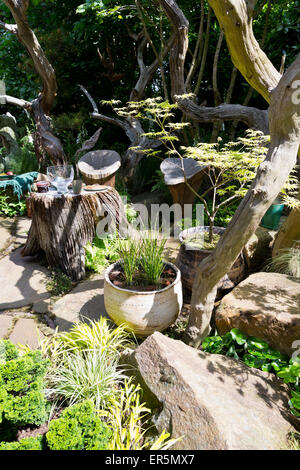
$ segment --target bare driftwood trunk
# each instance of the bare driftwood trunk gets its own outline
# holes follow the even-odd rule
[[[258,89],[268,100],[271,95],[269,115],[271,139],[271,143],[266,159],[260,166],[255,179],[251,187],[241,203],[232,220],[213,253],[203,261],[199,267],[194,284],[191,306],[191,313],[185,336],[186,341],[197,347],[210,330],[210,321],[215,299],[218,283],[230,268],[258,226],[264,214],[280,191],[290,172],[296,164],[300,138],[299,119],[300,121],[299,105],[294,104],[292,99],[293,91],[292,84],[300,78],[300,55],[290,67],[278,83],[280,77],[261,50],[254,53],[259,47],[249,26],[245,25],[247,10],[245,1],[223,2],[209,0],[211,5],[215,9],[226,35],[228,28],[227,21],[231,21],[231,14],[237,10],[245,16],[240,18],[234,17],[233,32],[229,31],[226,38],[230,49],[235,57],[234,63],[243,72],[248,66],[255,77],[248,77],[250,84]],[[177,33],[177,51],[186,51],[188,22],[174,0],[159,0]],[[179,73],[175,80],[179,83],[179,90],[183,79],[182,75],[184,56],[182,55],[173,63],[174,71]],[[232,33],[234,45],[239,44],[239,47],[231,47],[231,37]],[[245,53],[247,46],[250,52],[249,57]],[[227,9],[233,2],[235,9]],[[262,67],[262,75],[258,76]],[[242,54],[237,51],[240,47]],[[176,60],[174,50],[173,59]],[[219,8],[224,8],[220,13]],[[243,62],[242,66],[239,61]]]
[[[32,223],[26,244],[22,252],[23,256],[32,256],[43,251],[50,266],[58,267],[75,281],[83,280],[85,276],[85,246],[94,239],[96,232],[96,226],[106,212],[110,214],[118,228],[126,219],[123,204],[117,191],[111,189],[107,191],[76,195],[67,195],[61,196],[45,194],[31,193]]]
[[[35,69],[42,81],[43,85],[43,89],[36,99],[31,102],[8,96],[1,96],[1,103],[15,105],[23,108],[31,113],[36,125],[36,131],[34,136],[36,153],[38,158],[42,158],[47,154],[54,164],[64,163],[66,159],[61,143],[58,138],[53,135],[49,113],[53,105],[57,92],[57,84],[54,70],[47,58],[36,36],[29,26],[27,16],[27,12],[29,5],[29,0],[3,0],[9,9],[14,19],[16,24],[7,24],[0,21],[0,28],[10,32],[16,36],[20,43],[24,46],[32,60]]]
[[[157,52],[147,30],[145,22],[143,22],[143,29],[138,35],[129,30],[129,35],[136,42],[137,62],[139,70],[139,75],[138,79],[130,93],[129,101],[140,101],[144,96],[145,91],[147,87],[152,81],[159,67],[162,73],[163,61],[169,52],[174,40],[174,35],[171,35],[167,41],[161,45],[161,50]],[[123,164],[122,168],[129,180],[133,175],[134,170],[141,159],[143,157],[141,153],[130,148],[133,147],[138,147],[142,149],[156,148],[162,145],[160,141],[156,140],[152,140],[144,136],[144,131],[140,122],[136,119],[129,118],[121,119],[107,116],[99,112],[98,107],[95,101],[83,86],[79,85],[81,89],[89,100],[93,108],[93,112],[90,114],[92,118],[106,122],[119,127],[125,132],[130,142],[130,146],[122,157]],[[154,50],[155,58],[150,65],[145,65],[144,55],[146,47],[149,43]]]
[[[170,70],[172,93],[172,97],[177,103],[182,112],[189,118],[195,121],[206,123],[236,120],[244,122],[248,127],[259,130],[266,134],[269,134],[268,113],[266,110],[261,110],[237,104],[229,104],[225,103],[215,107],[199,106],[191,100],[182,97],[186,92],[184,73],[185,62],[188,45],[188,33],[189,23],[182,11],[174,0],[159,0],[176,33],[174,43],[170,53]]]

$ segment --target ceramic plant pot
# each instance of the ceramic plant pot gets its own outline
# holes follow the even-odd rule
[[[105,270],[104,281],[104,300],[106,311],[116,325],[125,324],[127,330],[134,332],[135,335],[145,337],[150,335],[156,331],[164,331],[177,319],[182,307],[182,295],[181,274],[177,267],[170,263],[167,263],[167,267],[171,267],[176,273],[176,277],[173,283],[169,286],[160,290],[152,291],[138,291],[117,287],[110,280],[109,275],[114,269],[118,268],[118,263],[115,263]]]
[[[202,260],[211,254],[212,250],[198,248],[195,250],[195,246],[189,245],[188,240],[195,237],[203,231],[208,232],[210,227],[195,227],[185,230],[179,234],[179,238],[181,245],[176,262],[176,266],[181,270],[182,282],[184,292],[185,300],[189,302],[192,292],[193,285],[197,270]],[[230,270],[220,281],[218,286],[217,299],[221,298],[240,282],[242,281],[246,274],[246,263],[243,254],[241,253],[232,266]],[[214,233],[222,235],[224,233],[225,229],[221,227],[214,227]]]

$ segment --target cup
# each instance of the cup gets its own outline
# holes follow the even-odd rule
[[[73,180],[72,185],[73,193],[76,194],[80,194],[82,190],[83,183],[82,180]]]

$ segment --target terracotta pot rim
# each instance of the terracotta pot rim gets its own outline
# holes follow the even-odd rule
[[[172,284],[162,289],[150,291],[135,291],[137,290],[123,288],[116,286],[110,281],[109,276],[110,273],[113,269],[115,267],[119,264],[119,260],[109,266],[105,271],[104,274],[104,279],[110,286],[119,291],[125,292],[129,294],[142,296],[149,295],[158,294],[166,291],[172,288],[179,282],[181,282],[181,273],[179,269],[174,264],[170,262],[165,262],[166,266],[170,266],[175,272],[176,273],[176,277]]]

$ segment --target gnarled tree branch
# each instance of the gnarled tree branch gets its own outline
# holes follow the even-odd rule
[[[270,93],[278,85],[281,75],[275,68],[264,52],[263,52],[253,34],[252,21],[252,14],[256,1],[232,0],[221,1],[217,0],[209,0],[209,3],[213,9],[219,22],[220,26],[224,32],[233,63],[252,87],[256,90],[269,102],[270,100]]]
[[[170,53],[170,70],[173,99],[178,102],[179,108],[190,118],[199,122],[207,123],[234,120],[238,120],[242,121],[249,127],[260,130],[265,133],[268,133],[268,116],[267,111],[240,105],[235,105],[223,104],[216,108],[208,108],[203,106],[199,106],[191,100],[186,98],[180,98],[180,96],[185,94],[184,66],[188,44],[188,33],[189,23],[182,11],[174,0],[159,0],[166,13],[176,33],[176,39]]]
[[[51,120],[48,115],[53,105],[57,92],[57,85],[55,73],[44,52],[35,34],[30,28],[27,17],[27,12],[29,5],[29,0],[3,0],[4,4],[8,7],[15,21],[16,25],[5,25],[2,21],[0,25],[5,29],[14,33],[18,39],[20,43],[24,46],[32,60],[35,70],[41,79],[43,86],[42,90],[38,97],[30,103],[16,98],[8,97],[3,98],[6,104],[18,105],[29,110],[32,114],[36,125],[35,140],[35,147],[38,158],[43,158],[46,152],[54,163],[64,163],[66,159],[61,143],[58,138],[53,135],[51,127]]]

